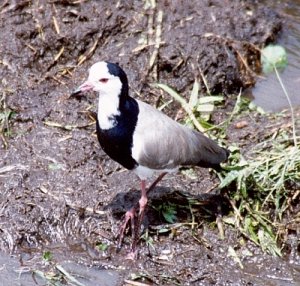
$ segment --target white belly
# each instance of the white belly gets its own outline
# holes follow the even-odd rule
[[[147,167],[139,165],[138,167],[133,170],[133,171],[141,180],[145,180],[149,178],[150,178],[156,174],[158,175],[165,172],[170,173],[174,173],[178,171],[178,168],[170,169],[151,169]]]

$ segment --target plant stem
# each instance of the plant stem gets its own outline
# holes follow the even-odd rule
[[[284,93],[286,97],[290,108],[291,114],[292,125],[293,131],[293,137],[294,145],[296,148],[297,144],[296,133],[295,124],[295,120],[294,111],[290,98],[284,85],[279,74],[277,69],[275,65],[274,64],[274,69],[278,80]]]

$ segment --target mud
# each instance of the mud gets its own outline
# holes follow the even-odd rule
[[[116,253],[115,242],[119,219],[125,211],[139,196],[138,179],[109,159],[100,148],[95,135],[95,127],[89,111],[96,111],[96,96],[91,95],[79,101],[68,98],[69,94],[87,76],[87,68],[98,60],[118,61],[128,74],[132,94],[154,105],[171,99],[149,85],[156,82],[166,83],[187,97],[196,77],[200,78],[202,91],[206,90],[204,78],[212,94],[222,93],[227,95],[255,85],[255,72],[259,72],[259,53],[254,45],[261,47],[277,39],[283,21],[273,10],[254,1],[188,1],[160,1],[154,8],[146,1],[31,1],[3,1],[0,5],[0,57],[1,99],[0,112],[7,112],[11,115],[3,128],[0,149],[0,250],[18,255],[22,266],[32,270],[50,271],[53,266],[42,259],[42,253],[49,250],[53,257],[52,264],[70,260],[81,265],[113,270],[118,274],[108,285],[124,285],[126,280],[138,280],[144,283],[174,285],[290,285],[299,280],[299,251],[295,237],[290,239],[294,244],[285,259],[269,257],[248,241],[240,242],[242,238],[236,229],[227,228],[225,241],[219,238],[217,229],[212,226],[220,208],[225,212],[230,208],[215,188],[218,182],[216,176],[207,170],[196,170],[197,181],[180,174],[167,177],[151,196],[151,204],[144,224],[149,227],[148,236],[141,240],[139,259],[135,262],[123,261],[131,240],[129,235],[120,253]],[[185,207],[188,196],[200,201],[195,219],[196,227],[191,228],[191,211],[183,207],[177,209],[179,224],[168,224],[157,210],[164,200]],[[228,141],[245,140],[245,150],[258,139],[267,122],[258,117],[254,125],[241,130],[230,127]],[[234,105],[234,98],[228,97],[226,105],[214,115],[215,122],[219,122]],[[228,254],[229,245],[241,254],[244,270]],[[164,111],[174,118],[178,114],[179,105],[171,102]],[[103,251],[96,246],[106,245],[107,249]],[[96,279],[95,285],[104,285]]]

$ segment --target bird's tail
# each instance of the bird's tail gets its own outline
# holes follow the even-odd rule
[[[206,150],[206,151],[203,155],[202,153],[202,158],[200,162],[199,161],[197,165],[201,167],[208,168],[212,168],[217,171],[221,171],[222,169],[223,168],[219,165],[222,163],[226,162],[230,154],[230,151],[222,147],[218,146],[215,142],[211,141],[212,142]]]

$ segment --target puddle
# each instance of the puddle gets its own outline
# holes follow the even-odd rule
[[[300,92],[299,94],[300,79],[300,4],[299,0],[290,0],[288,1],[275,1],[272,3],[268,2],[268,5],[272,5],[281,14],[286,18],[286,25],[280,38],[278,44],[282,45],[286,49],[288,57],[288,66],[280,75],[286,89],[290,98],[293,107],[300,106]],[[287,108],[289,108],[288,102],[286,97],[275,74],[271,74],[265,79],[258,81],[252,91],[253,100],[255,104],[262,107],[265,111],[270,112],[270,111],[277,112]]]
[[[56,283],[54,273],[49,272],[45,274],[42,270],[35,270],[36,268],[28,266],[22,266],[19,260],[16,256],[11,256],[1,252],[0,257],[0,286],[26,286],[49,285],[61,285],[57,279]],[[91,267],[79,264],[72,261],[63,261],[55,268],[64,276],[66,281],[63,285],[71,285],[93,286],[97,285],[106,286],[114,286],[119,285],[120,278],[117,271],[103,269],[99,269],[99,267]],[[46,275],[48,278],[53,277],[52,283],[41,276]]]
[[[109,270],[99,269],[96,267],[90,267],[82,265],[77,264],[71,261],[66,261],[61,264],[62,269],[68,273],[84,286],[93,286],[97,285],[106,286],[114,286],[119,285],[119,276],[117,272],[112,270]],[[72,285],[74,284],[69,284]]]
[[[34,280],[31,273],[27,267],[26,268],[21,266],[20,263],[16,257],[7,255],[8,254],[1,253],[0,256],[0,286],[17,286],[24,285],[28,286],[35,285],[41,285],[43,284],[38,284],[36,283],[40,283],[44,282],[38,278],[35,282]]]

